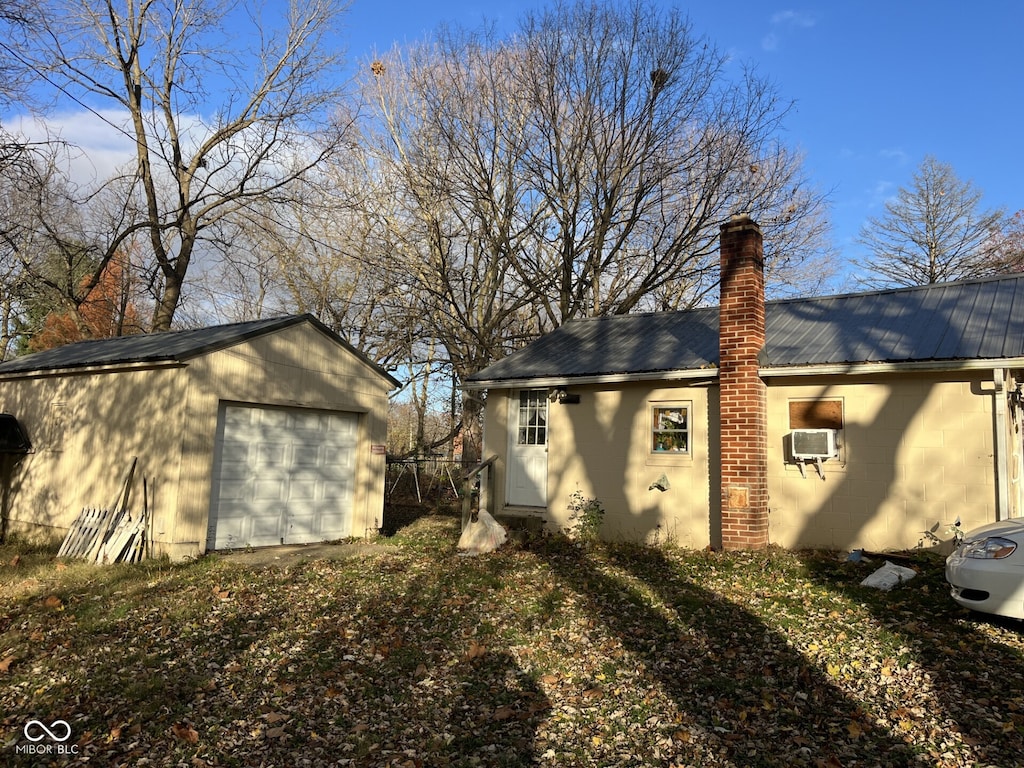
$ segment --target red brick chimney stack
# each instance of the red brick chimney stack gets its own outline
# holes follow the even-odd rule
[[[759,375],[758,356],[765,344],[765,326],[763,246],[760,228],[748,215],[740,214],[721,226],[720,239],[721,278],[719,375],[721,423],[721,483],[722,545],[727,550],[764,548],[768,543],[767,436],[766,389]]]

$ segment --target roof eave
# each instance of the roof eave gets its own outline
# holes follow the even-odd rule
[[[716,367],[710,366],[705,368],[633,373],[597,374],[573,376],[546,376],[482,380],[464,383],[461,389],[468,390],[540,388],[581,385],[630,383],[652,381],[706,379],[717,378],[718,372]]]
[[[860,362],[817,364],[794,366],[771,366],[759,368],[759,375],[764,378],[777,378],[797,376],[865,375],[888,373],[991,370],[998,368],[1024,368],[1024,357],[960,360],[944,360],[881,362]],[[639,382],[714,379],[718,378],[718,368],[711,366],[705,368],[635,373],[601,374],[574,376],[544,376],[482,380],[465,383],[461,388],[467,390],[546,388],[580,385],[635,383]]]
[[[74,366],[65,366],[57,368],[36,368],[5,372],[0,372],[0,381],[34,378],[44,378],[57,376],[82,375],[101,373],[110,373],[165,368],[176,368],[185,367],[187,363],[182,359],[166,359],[120,362]]]

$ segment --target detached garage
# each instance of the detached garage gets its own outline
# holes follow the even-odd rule
[[[61,539],[83,508],[111,506],[118,497],[132,464],[130,509],[147,512],[153,552],[177,559],[219,549],[326,541],[375,533],[382,523],[388,393],[400,383],[311,316],[303,315],[185,331],[82,342],[0,363],[0,412],[13,415],[28,437],[30,452],[4,457],[2,509],[4,532],[35,538]]]

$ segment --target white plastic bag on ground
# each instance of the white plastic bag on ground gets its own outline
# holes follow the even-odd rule
[[[507,540],[506,530],[484,509],[480,509],[477,522],[471,522],[462,533],[458,545],[463,554],[470,555],[482,554],[496,550]]]
[[[886,560],[884,565],[862,581],[861,585],[878,589],[884,591],[889,591],[899,584],[909,580],[917,574],[913,569],[896,565]]]

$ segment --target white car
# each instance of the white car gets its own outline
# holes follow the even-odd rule
[[[1024,518],[1016,518],[989,524],[968,532],[960,545],[946,560],[945,576],[951,587],[952,599],[962,606],[980,612],[1024,620]]]

